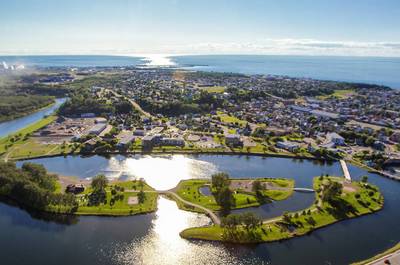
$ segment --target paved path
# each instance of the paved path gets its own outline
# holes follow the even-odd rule
[[[221,224],[221,221],[219,217],[212,211],[200,205],[187,201],[182,198],[177,194],[174,192],[170,190],[146,190],[143,192],[150,193],[157,193],[163,195],[169,195],[180,201],[185,204],[193,207],[198,208],[204,211],[211,219],[214,223],[214,224],[219,225]],[[125,190],[125,192],[140,192],[140,190]]]
[[[340,162],[343,172],[345,179],[350,182],[352,181],[351,178],[346,162],[344,160],[340,160]]]
[[[207,215],[211,218],[214,223],[214,224],[219,225],[221,224],[221,221],[219,217],[212,211],[202,206],[185,200],[178,195],[174,192],[170,191],[156,191],[160,194],[163,194],[172,196],[185,204],[198,208],[206,212]]]
[[[400,250],[398,250],[394,252],[386,255],[371,262],[364,264],[367,265],[384,265],[388,264],[393,265],[400,265]],[[386,259],[390,261],[390,263],[385,263]]]

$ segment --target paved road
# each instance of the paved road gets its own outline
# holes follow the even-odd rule
[[[113,90],[109,89],[106,89],[115,95],[117,97],[123,97],[127,99],[134,107],[136,109],[143,115],[149,118],[155,117],[153,116],[149,113],[143,110],[139,104],[138,104],[133,100],[129,98],[119,94]]]

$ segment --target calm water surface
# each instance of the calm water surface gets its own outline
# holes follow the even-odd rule
[[[371,182],[379,186],[385,198],[385,207],[379,213],[341,222],[316,231],[309,235],[287,241],[249,246],[228,245],[219,243],[191,242],[181,239],[177,233],[186,227],[208,224],[210,220],[202,215],[180,211],[172,201],[160,198],[157,211],[151,214],[120,218],[96,217],[79,217],[67,224],[40,220],[17,208],[0,203],[0,258],[10,264],[48,264],[56,263],[61,264],[214,264],[345,264],[371,256],[400,241],[400,229],[398,225],[400,200],[399,191],[400,183],[364,171],[350,165],[349,170],[355,179],[367,173]],[[173,186],[181,179],[192,177],[208,178],[212,172],[226,171],[233,177],[287,177],[294,178],[298,187],[310,187],[314,176],[322,174],[342,175],[339,163],[321,164],[314,161],[277,158],[267,158],[243,156],[228,156],[200,155],[198,156],[171,156],[165,157],[135,156],[127,158],[120,156],[114,156],[108,159],[99,156],[87,157],[48,158],[32,161],[44,164],[49,170],[67,175],[77,175],[83,179],[110,168],[117,169],[119,165],[127,173],[144,178],[151,184],[157,183],[154,179],[157,174],[159,180],[156,188],[168,188]],[[272,216],[292,207],[307,206],[313,201],[311,196],[295,192],[290,204],[269,205],[256,210],[259,215]]]

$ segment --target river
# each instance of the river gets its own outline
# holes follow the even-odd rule
[[[33,113],[14,120],[4,122],[0,123],[0,138],[1,138],[17,131],[27,126],[40,120],[44,117],[51,114],[61,106],[66,100],[66,98],[56,98],[55,103],[51,105]]]
[[[164,198],[159,199],[157,212],[150,214],[119,218],[101,217],[71,217],[60,220],[46,218],[3,203],[0,204],[0,257],[3,264],[177,264],[344,264],[369,257],[391,246],[400,240],[400,227],[398,226],[400,197],[398,193],[400,183],[374,174],[370,174],[359,168],[349,165],[351,176],[357,179],[364,174],[368,175],[370,182],[379,186],[385,198],[385,205],[383,210],[375,214],[341,222],[316,231],[309,235],[281,242],[244,246],[196,241],[187,241],[179,237],[179,231],[187,227],[207,224],[211,221],[203,215],[181,211],[176,207],[175,203]],[[84,157],[75,156],[34,159],[30,161],[44,164],[49,171],[86,178],[108,170],[110,178],[126,174],[143,178],[156,188],[171,188],[180,180],[193,177],[206,179],[212,172],[225,171],[235,178],[244,177],[280,177],[295,178],[296,187],[310,187],[314,176],[322,174],[342,175],[339,163],[323,164],[315,161],[280,158],[268,158],[245,156],[204,155],[188,156],[179,155],[167,156],[136,156],[131,157],[113,156],[106,158],[98,156]],[[312,194],[295,193],[290,204],[273,204],[257,209],[257,213],[266,216],[274,216],[291,207],[303,207],[312,203]],[[118,173],[118,169],[125,171]]]

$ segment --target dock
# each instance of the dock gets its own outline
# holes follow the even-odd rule
[[[343,172],[344,177],[346,180],[346,181],[350,182],[352,181],[351,176],[348,169],[346,162],[344,160],[340,160],[341,167]]]

